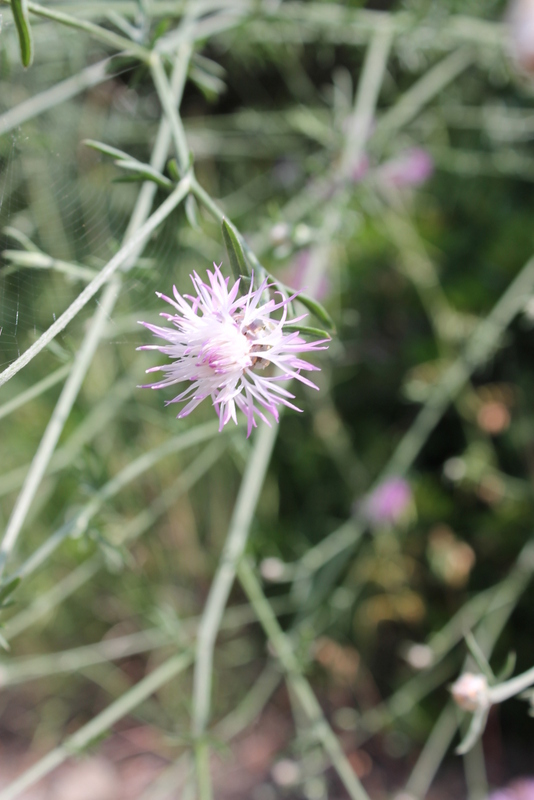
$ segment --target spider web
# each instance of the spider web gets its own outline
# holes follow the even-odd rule
[[[128,87],[129,74],[117,75],[2,134],[2,114],[15,104],[15,96],[31,97],[48,88],[46,77],[35,76],[35,66],[26,72],[11,65],[9,84],[0,101],[0,287],[0,368],[4,368],[21,354],[70,304],[89,279],[77,273],[91,269],[96,274],[119,249],[140,188],[140,183],[114,183],[122,175],[111,159],[83,145],[84,138],[96,139],[129,152],[142,161],[148,161],[161,112],[152,95],[145,95]],[[148,243],[141,257],[125,277],[120,301],[111,322],[123,330],[120,318],[155,305],[154,289],[168,291],[176,276],[176,264],[180,260],[180,273],[188,274],[189,268],[183,269],[183,251],[178,259],[179,227],[175,213]],[[95,308],[91,303],[49,348],[56,359],[66,358],[72,348],[72,332]],[[63,56],[47,64],[47,72],[65,77],[65,61]],[[18,263],[13,251],[36,260],[33,267]],[[53,266],[42,266],[45,256],[57,260]],[[157,195],[155,205],[164,198]]]

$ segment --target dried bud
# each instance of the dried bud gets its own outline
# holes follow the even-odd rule
[[[451,692],[456,703],[461,709],[473,712],[479,709],[489,706],[488,689],[488,685],[486,677],[481,674],[463,673],[451,687]]]

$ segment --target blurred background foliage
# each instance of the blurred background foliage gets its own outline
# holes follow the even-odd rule
[[[509,57],[502,1],[409,0],[393,3],[347,3],[344,10],[390,13],[404,22],[395,38],[376,113],[377,121],[411,85],[459,45],[469,49],[473,61],[391,136],[373,137],[341,203],[332,202],[333,236],[324,228],[328,200],[301,214],[315,182],[337,166],[370,27],[331,23],[340,7],[329,2],[294,5],[295,20],[245,9],[240,22],[197,42],[181,109],[198,179],[244,234],[271,273],[297,286],[319,247],[328,251],[322,297],[337,325],[337,335],[320,363],[319,392],[296,389],[303,414],[285,413],[248,547],[260,567],[270,596],[279,600],[304,663],[334,724],[358,741],[357,724],[346,710],[372,708],[418,673],[413,647],[441,628],[466,601],[505,578],[532,532],[534,448],[534,306],[527,302],[496,353],[476,373],[433,431],[406,478],[413,498],[401,519],[334,558],[288,592],[282,573],[359,510],[370,488],[445,368],[457,356],[477,321],[487,315],[533,251],[534,85]],[[200,613],[222,545],[250,443],[240,428],[213,439],[203,477],[174,499],[172,486],[199,454],[199,447],[164,458],[99,508],[82,536],[70,538],[17,591],[6,621],[34,608],[36,623],[15,638],[4,662],[24,655],[53,652],[156,626],[175,637],[179,619]],[[70,304],[85,283],[72,269],[28,269],[8,253],[34,247],[55,259],[97,270],[115,253],[125,230],[140,184],[124,182],[114,162],[82,144],[94,138],[148,162],[161,110],[146,68],[116,55],[108,64],[110,78],[4,133],[0,116],[0,250],[9,251],[0,264],[0,362],[7,367]],[[129,463],[178,434],[214,417],[208,405],[179,422],[160,394],[137,389],[153,359],[134,348],[148,341],[135,320],[156,318],[161,306],[154,293],[188,289],[189,273],[227,259],[218,225],[200,210],[195,230],[181,208],[171,216],[124,279],[121,294],[49,470],[20,538],[14,570]],[[90,717],[161,659],[162,650],[27,683],[1,694],[3,737],[21,747],[46,748]],[[35,64],[23,71],[7,8],[0,38],[0,115],[110,54],[109,49],[75,30],[34,18]],[[378,786],[392,788],[407,773],[447,697],[447,682],[459,671],[466,649],[459,641],[436,688],[368,745]],[[0,420],[0,518],[3,528],[59,393],[59,384]],[[263,636],[254,625],[223,635],[216,661],[215,716],[221,717],[236,705],[266,662]],[[499,782],[525,766],[533,729],[523,704],[510,702],[491,718],[487,736],[490,782]],[[3,404],[73,360],[94,305],[90,304],[44,352],[1,390]],[[496,665],[515,649],[521,671],[534,664],[534,594],[527,586],[497,643]],[[184,676],[138,713],[165,733],[182,734],[188,729],[190,677]],[[60,605],[41,615],[39,602],[90,559],[101,565]],[[113,3],[54,4],[113,28]],[[170,34],[183,12],[178,2],[175,12],[146,19],[148,40]],[[391,178],[385,167],[413,157],[427,164],[420,177]],[[139,539],[119,545],[126,529],[139,525]],[[216,13],[237,14],[229,0]],[[465,45],[451,34],[455,24],[465,35]],[[141,515],[151,507],[155,513],[143,528]],[[244,602],[238,587],[231,602]]]

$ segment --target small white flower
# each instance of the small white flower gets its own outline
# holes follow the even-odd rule
[[[147,372],[163,371],[165,378],[143,387],[157,389],[188,381],[188,387],[168,403],[188,401],[177,417],[182,419],[207,397],[211,398],[220,420],[220,431],[231,418],[237,424],[236,407],[244,413],[248,422],[247,437],[257,424],[256,417],[271,425],[263,411],[271,412],[275,420],[279,419],[278,406],[283,405],[301,411],[289,401],[295,397],[281,385],[282,381],[294,378],[313,388],[319,388],[301,374],[301,370],[312,371],[319,368],[298,357],[299,352],[326,349],[328,340],[307,342],[296,332],[284,333],[284,326],[300,321],[305,315],[287,321],[288,305],[294,297],[286,298],[279,292],[281,300],[272,299],[261,305],[262,295],[268,287],[266,279],[257,290],[251,286],[247,294],[238,298],[240,280],[228,289],[229,279],[223,277],[220,267],[214,264],[214,272],[207,271],[209,283],[203,282],[195,272],[191,277],[197,296],[182,295],[173,287],[174,299],[158,293],[160,297],[174,307],[176,313],[161,313],[174,327],[162,327],[144,322],[140,323],[169,344],[142,346],[139,350],[158,350],[172,359],[171,363],[151,368]],[[263,375],[253,370],[262,370],[270,364],[279,369],[278,375]],[[272,314],[280,309],[280,319],[272,318]]]

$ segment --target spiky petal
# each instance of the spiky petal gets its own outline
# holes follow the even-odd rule
[[[229,289],[229,278],[223,277],[220,266],[214,265],[214,272],[207,271],[208,282],[202,281],[196,272],[191,277],[196,295],[180,295],[173,286],[173,298],[156,293],[174,308],[174,312],[161,314],[172,326],[163,327],[144,322],[139,323],[169,344],[142,346],[139,350],[157,350],[171,358],[170,363],[151,368],[147,372],[163,371],[164,377],[157,382],[146,384],[144,388],[158,389],[188,381],[187,388],[167,403],[186,403],[177,418],[185,417],[206,398],[210,396],[220,421],[220,431],[231,418],[237,424],[236,408],[244,412],[248,423],[247,437],[257,425],[257,418],[271,425],[264,412],[269,412],[278,422],[280,405],[300,411],[291,401],[295,398],[282,384],[285,380],[296,379],[313,388],[319,388],[300,372],[319,369],[299,357],[298,353],[326,349],[329,339],[306,342],[297,331],[284,333],[284,327],[300,321],[303,317],[287,321],[288,305],[294,297],[287,298],[278,291],[279,299],[271,299],[262,304],[262,296],[269,287],[266,280],[255,290],[252,285],[245,295],[239,296],[239,280]],[[274,365],[276,374],[267,375],[257,371],[270,365]],[[279,311],[278,320],[271,315]]]

